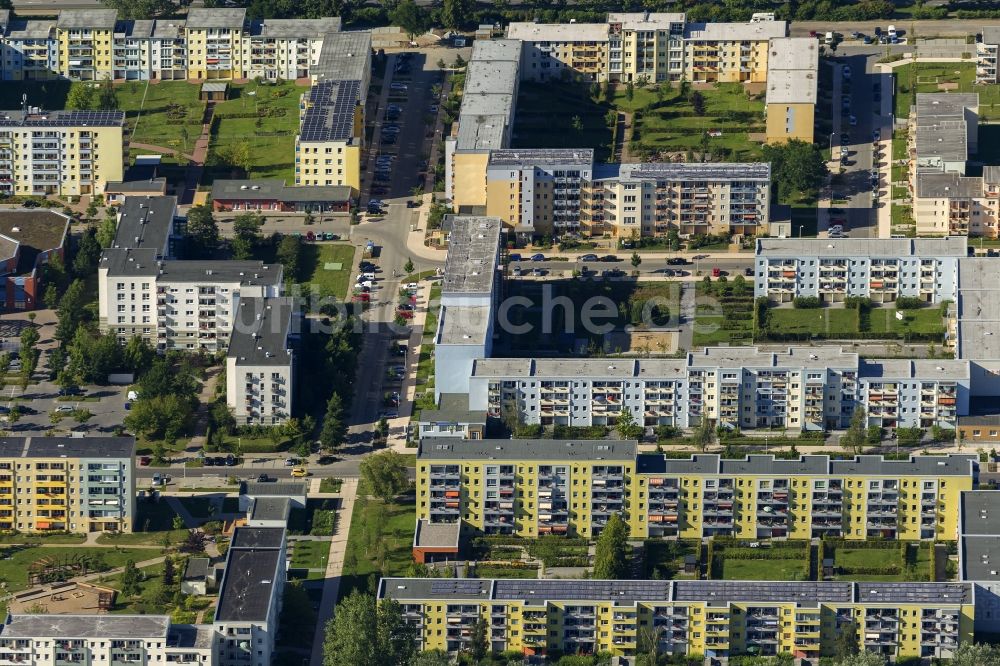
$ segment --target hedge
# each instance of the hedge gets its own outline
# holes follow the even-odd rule
[[[901,573],[901,568],[897,566],[881,567],[847,567],[837,566],[836,570],[839,575],[875,575],[896,576]]]

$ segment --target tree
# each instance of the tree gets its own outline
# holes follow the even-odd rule
[[[387,419],[384,417],[380,417],[374,428],[375,435],[381,440],[385,440],[389,432],[389,425]]]
[[[192,258],[208,259],[213,257],[219,245],[220,234],[217,223],[213,215],[211,207],[206,205],[193,206],[188,212],[187,221],[187,245],[188,251]]]
[[[404,621],[399,603],[391,599],[385,599],[378,603],[371,594],[363,594],[355,590],[338,604],[333,619],[327,623],[323,649],[323,666],[396,666],[402,664],[409,664],[415,652],[416,629]]]
[[[20,408],[15,404],[8,413],[8,421],[12,427],[21,419],[22,415]]]
[[[371,455],[363,458],[360,464],[361,477],[375,496],[387,502],[405,490],[409,485],[404,459],[400,454],[392,450],[388,450],[375,455]]]
[[[344,418],[342,401],[338,393],[334,392],[328,402],[319,438],[320,444],[324,449],[330,451],[342,445],[347,433],[347,428]]]
[[[77,246],[77,250],[73,260],[72,269],[74,275],[84,279],[96,272],[102,248],[96,237],[96,233],[93,227],[86,230],[81,236]]]
[[[61,298],[56,312],[58,320],[55,333],[55,338],[64,343],[70,341],[75,336],[77,328],[82,321],[85,313],[86,298],[84,282],[76,278],[69,286]]]
[[[703,116],[705,113],[705,99],[701,92],[695,91],[690,94],[689,99],[693,111],[696,116]]]
[[[110,247],[112,245],[117,229],[117,218],[113,215],[108,215],[101,223],[96,233],[96,239],[99,245],[102,249]]]
[[[631,264],[634,268],[638,268],[642,262],[641,258],[636,251],[632,253],[631,260]]]
[[[620,514],[615,513],[607,522],[596,539],[594,561],[593,578],[601,580],[606,579],[624,579],[628,577],[628,533],[626,525]]]
[[[102,83],[99,90],[96,102],[97,109],[102,110],[117,110],[119,107],[118,99],[113,85],[111,79],[105,79]]]
[[[69,93],[67,93],[66,106],[68,109],[81,110],[89,110],[93,109],[94,101],[94,89],[87,83],[79,82],[75,82],[70,85]]]
[[[11,362],[11,358],[9,352],[2,352],[0,355],[0,377],[5,376],[10,368]]]
[[[626,83],[626,98],[628,101],[632,101],[634,97],[634,84],[631,80]]]
[[[480,663],[486,658],[490,651],[488,632],[488,626],[484,617],[479,616],[473,625],[470,639],[470,651],[472,659],[476,663]]]
[[[276,260],[283,265],[286,278],[292,281],[299,281],[300,259],[303,246],[301,238],[293,235],[286,235],[281,238],[276,253]]]
[[[120,591],[123,597],[135,597],[139,592],[139,583],[141,574],[136,567],[133,559],[128,559],[125,564],[120,579]]]
[[[248,179],[251,175],[251,168],[254,162],[253,152],[251,144],[245,140],[241,140],[233,143],[219,153],[219,155],[223,162],[233,168],[240,168]]]
[[[429,30],[432,24],[431,17],[428,11],[411,0],[402,0],[389,14],[389,18],[392,24],[399,27],[405,31],[410,41],[416,36],[423,34]]]
[[[866,650],[847,656],[838,659],[834,662],[834,666],[884,666],[887,662],[885,655]]]
[[[59,299],[59,294],[57,286],[52,283],[47,283],[43,293],[43,303],[46,308],[53,308],[57,307]]]
[[[164,568],[162,580],[164,586],[173,586],[175,579],[175,565],[172,557],[166,557],[164,561]]]
[[[701,421],[694,433],[694,439],[696,444],[700,450],[704,451],[708,445],[712,443],[714,434],[711,420],[702,415]]]
[[[191,554],[205,552],[205,536],[204,532],[192,528],[188,533],[186,540],[179,548],[181,552]]]
[[[842,447],[858,454],[862,452],[867,439],[867,417],[865,409],[859,406],[853,412],[848,429],[841,438],[840,443]]]
[[[441,650],[428,650],[416,654],[410,662],[410,666],[450,666],[452,662],[450,656],[445,652]]]
[[[249,259],[253,256],[254,251],[261,240],[260,231],[264,221],[261,215],[254,213],[245,213],[233,218],[233,231],[234,235],[231,244],[234,259],[244,260]]]
[[[958,646],[953,655],[951,662],[951,666],[1000,666],[1000,647],[990,644],[978,643],[978,644],[963,642]]]
[[[782,194],[787,195],[791,192],[804,192],[817,190],[823,183],[828,173],[825,161],[818,145],[796,140],[791,140],[783,144],[766,144],[763,148],[763,161],[771,162],[773,179],[780,188],[785,188]]]
[[[582,132],[584,127],[582,119],[579,115],[574,115],[571,119],[571,126],[575,132]]]
[[[122,361],[125,368],[137,376],[143,375],[152,365],[156,357],[156,352],[146,340],[138,336],[133,336],[127,342],[122,354]]]
[[[20,337],[21,348],[29,350],[34,348],[40,337],[37,328],[32,325],[30,326],[26,326],[22,331]]]
[[[412,261],[412,258],[409,258],[403,268],[405,274],[410,274],[414,272],[415,267]]]
[[[619,438],[624,440],[637,439],[642,436],[642,426],[638,425],[631,410],[627,407],[622,409],[619,413],[616,420],[615,428]]]
[[[171,0],[101,0],[104,5],[117,10],[119,19],[148,19],[156,16],[169,14],[176,10],[175,3]]]
[[[462,26],[468,19],[472,8],[467,0],[444,0],[440,14],[440,22],[446,28],[454,30]]]

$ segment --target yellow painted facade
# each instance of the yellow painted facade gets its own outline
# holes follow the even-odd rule
[[[232,28],[214,28],[208,29],[187,25],[186,32],[188,79],[226,79],[239,78],[244,70],[243,53],[243,30]]]
[[[815,105],[807,103],[796,103],[784,104],[772,103],[767,106],[766,115],[766,134],[768,143],[784,143],[790,140],[800,140],[811,144],[814,139],[815,115]]]
[[[360,146],[356,140],[302,142],[297,139],[296,146],[296,175],[295,184],[303,186],[316,186],[343,185],[352,187],[356,194],[360,189]]]
[[[794,584],[759,582],[731,583],[756,588],[788,586],[789,594],[799,599],[756,601],[726,599],[728,590],[719,592],[723,600],[672,601],[681,584],[665,584],[663,598],[618,600],[580,596],[578,588],[592,584],[550,580],[548,598],[462,598],[461,594],[445,599],[429,594],[423,599],[408,590],[417,582],[413,579],[384,579],[379,596],[396,598],[402,606],[404,620],[417,627],[421,649],[455,652],[469,648],[475,623],[481,618],[487,622],[491,648],[517,651],[527,655],[559,652],[608,653],[621,656],[635,656],[638,646],[656,642],[661,653],[679,655],[699,654],[712,658],[751,654],[769,656],[786,653],[805,660],[834,655],[839,634],[853,635],[859,649],[879,652],[890,658],[950,656],[957,645],[973,639],[974,606],[970,598],[949,600],[947,589],[918,603],[880,603],[861,601],[859,592],[850,593],[842,602],[828,601],[839,594],[829,594],[824,583],[815,584],[820,591],[797,591]],[[557,597],[560,586],[566,586],[567,599]],[[896,585],[903,594],[908,583]],[[493,581],[496,590],[503,581]],[[604,581],[592,583],[603,587]]]
[[[112,56],[113,30],[92,28],[56,28],[56,36],[58,47],[58,68],[61,76],[82,80],[100,80],[112,78],[113,64]]]
[[[806,539],[834,536],[852,540],[879,538],[906,540],[956,540],[958,525],[957,507],[961,492],[974,489],[973,475],[898,475],[744,474],[679,474],[637,471],[637,460],[503,459],[488,462],[432,460],[421,456],[417,468],[417,518],[434,523],[462,522],[463,527],[476,533],[506,534],[529,538],[553,533],[592,538],[612,513],[621,513],[629,526],[632,539],[666,536],[694,539],[711,536],[729,536],[745,539],[787,538]]]
[[[487,199],[486,174],[489,157],[488,151],[482,152],[456,152],[453,156],[453,188],[454,194],[452,202],[453,209],[458,210],[463,206],[487,206]]]

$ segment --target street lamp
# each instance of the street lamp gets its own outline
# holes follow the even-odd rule
[[[804,225],[800,224],[798,228],[798,237],[801,238],[802,236],[802,232]]]

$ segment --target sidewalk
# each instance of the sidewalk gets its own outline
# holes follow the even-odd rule
[[[325,631],[327,621],[332,618],[338,597],[348,538],[350,531],[353,509],[357,493],[358,479],[345,479],[340,494],[342,500],[339,512],[339,520],[330,544],[320,605],[318,613],[311,660],[312,666],[322,666]]]

